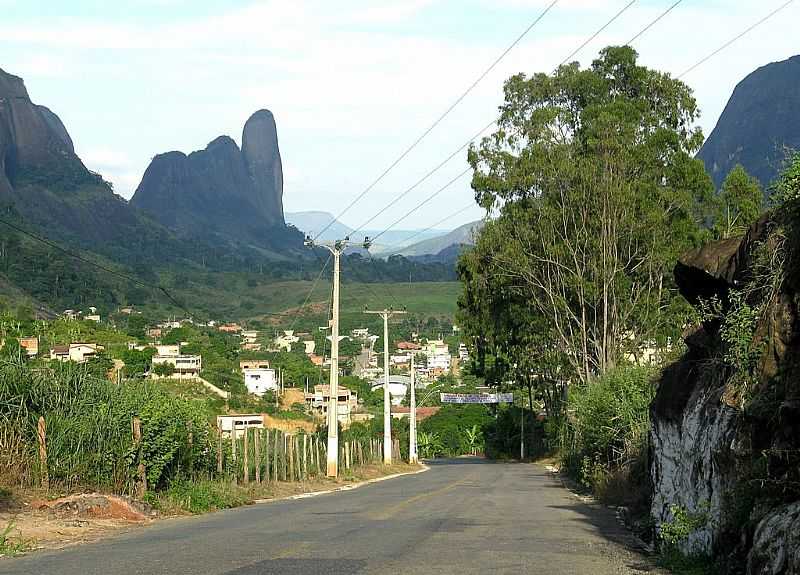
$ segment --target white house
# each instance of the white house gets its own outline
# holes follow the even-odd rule
[[[173,379],[197,379],[202,369],[202,360],[200,355],[172,355],[168,356],[156,355],[151,360],[153,365],[160,364],[169,364],[173,366],[174,372],[170,375],[165,377]],[[158,375],[151,371],[151,377],[158,379]]]
[[[180,344],[160,344],[155,346],[157,351],[156,354],[157,356],[166,357],[175,357],[180,355]]]
[[[292,344],[299,341],[299,337],[295,336],[293,330],[285,330],[281,336],[276,337],[274,341],[275,345],[278,349],[282,349],[288,352],[291,351]]]
[[[244,377],[244,382],[248,392],[261,397],[266,391],[271,390],[276,391],[278,386],[274,369],[266,368],[246,368],[242,370]]]
[[[103,346],[93,343],[72,343],[68,345],[56,345],[50,351],[50,360],[67,361],[73,361],[77,363],[83,363],[96,356],[97,352],[104,350]]]
[[[243,436],[246,429],[250,428],[261,429],[265,427],[264,422],[264,416],[260,414],[239,414],[235,415],[223,415],[217,416],[217,427],[221,433],[229,435],[235,430],[237,438]]]
[[[258,336],[258,331],[254,330],[244,330],[240,332],[240,334],[243,343],[256,343]]]
[[[390,375],[389,380],[389,388],[391,404],[397,406],[402,404],[411,383],[411,379],[409,376],[399,375]],[[372,391],[376,391],[383,388],[385,381],[384,377],[378,377],[373,380],[371,386]]]
[[[305,354],[308,355],[313,355],[315,351],[315,345],[317,343],[313,340],[304,340],[303,343],[305,347]]]

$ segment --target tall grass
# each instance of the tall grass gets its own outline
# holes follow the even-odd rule
[[[150,382],[134,382],[117,385],[89,374],[84,367],[71,364],[56,364],[49,368],[35,369],[14,360],[0,363],[0,447],[8,449],[12,456],[0,456],[0,478],[7,482],[34,483],[41,477],[38,461],[37,421],[41,415],[46,423],[48,473],[51,483],[68,488],[83,486],[105,488],[124,493],[132,490],[137,466],[140,459],[145,465],[149,484],[155,487],[163,485],[180,471],[202,472],[214,465],[213,440],[202,410],[188,401],[177,398]],[[135,415],[142,420],[142,441],[139,449],[134,445],[130,423]]]
[[[651,367],[624,365],[614,369],[585,386],[572,388],[568,400],[567,415],[563,422],[560,436],[562,463],[569,474],[594,490],[606,493],[614,499],[632,496],[631,484],[635,485],[647,475],[646,462],[647,441],[649,426],[649,407],[655,393],[654,378],[658,370]]]

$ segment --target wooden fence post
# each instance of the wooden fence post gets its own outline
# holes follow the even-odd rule
[[[138,416],[134,416],[132,422],[132,426],[134,442],[136,447],[138,464],[137,466],[138,484],[136,488],[136,493],[137,497],[142,498],[147,490],[147,479],[145,466],[142,460],[141,445],[142,438],[141,421]]]
[[[248,484],[249,482],[249,426],[246,425],[244,429],[243,452],[243,480],[244,484]]]
[[[294,450],[294,435],[288,435],[288,450],[289,472],[289,480],[293,482],[295,478],[294,473],[295,469]]]
[[[217,473],[221,479],[223,472],[223,450],[224,446],[223,441],[222,431],[218,429],[218,439],[217,462]]]
[[[254,451],[255,473],[255,482],[261,484],[261,460],[260,443],[260,439],[261,429],[256,428],[254,431]]]
[[[303,458],[302,468],[303,478],[305,481],[308,477],[308,436],[304,432],[303,439]]]
[[[266,482],[270,482],[270,433],[267,428],[265,431],[265,458],[265,473],[264,478]]]
[[[39,449],[39,454],[41,478],[41,487],[47,491],[49,488],[49,476],[47,456],[46,437],[46,425],[44,417],[40,416],[38,419],[37,433]]]

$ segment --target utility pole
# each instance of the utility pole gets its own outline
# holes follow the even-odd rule
[[[396,311],[391,308],[373,311],[365,309],[363,313],[379,315],[382,317],[384,325],[384,464],[388,465],[392,463],[391,413],[391,407],[389,365],[388,321],[391,316],[408,313],[404,310],[400,310]]]
[[[416,409],[415,386],[415,363],[414,350],[411,351],[410,369],[411,373],[410,408],[409,441],[410,441],[409,450],[409,463],[413,465],[418,462],[417,449],[416,424]]]
[[[316,244],[312,238],[307,236],[304,243],[308,247],[319,245],[325,248],[332,254],[334,261],[332,313],[331,328],[331,362],[329,392],[328,417],[327,458],[326,476],[335,478],[338,474],[338,379],[339,311],[340,257],[346,248],[349,241],[347,237],[343,240],[337,240],[330,244],[326,243]],[[364,247],[368,248],[368,238],[365,238]]]
[[[520,453],[520,461],[522,462],[524,459],[524,455],[525,451],[524,446],[524,417],[525,413],[524,408],[524,397],[523,397],[521,409],[521,430]]]

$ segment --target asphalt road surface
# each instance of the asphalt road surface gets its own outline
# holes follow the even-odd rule
[[[619,544],[628,536],[609,510],[582,503],[541,467],[533,464],[495,463],[475,458],[433,462],[429,471],[369,485],[354,490],[298,500],[261,504],[207,515],[169,520],[90,544],[0,561],[0,573],[18,574],[103,575],[149,574],[230,575],[457,574],[490,573],[593,574],[642,573],[650,570],[643,559]]]

